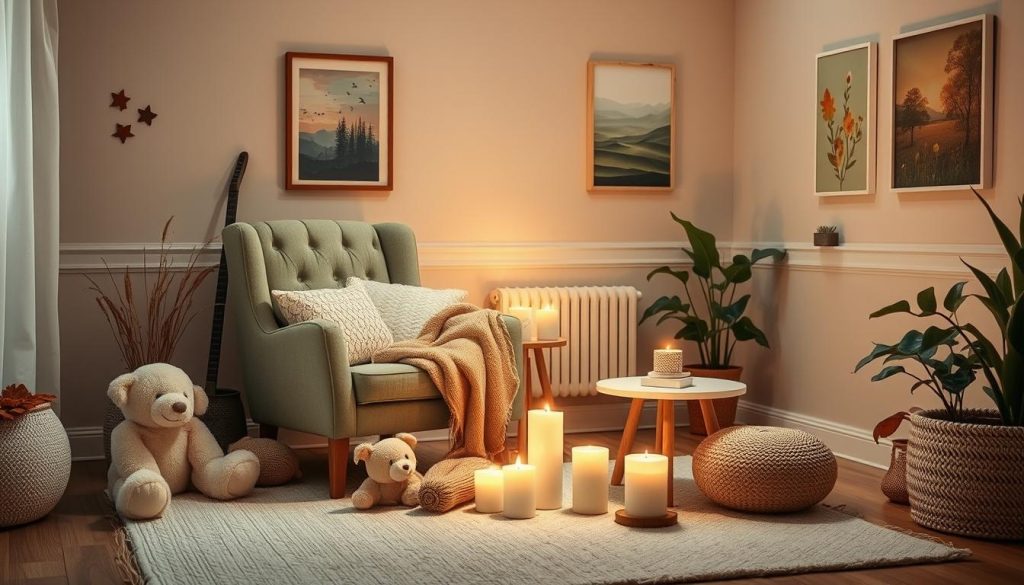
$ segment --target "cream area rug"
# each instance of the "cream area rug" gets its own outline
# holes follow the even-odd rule
[[[796,514],[777,516],[739,514],[718,507],[702,496],[692,481],[690,457],[676,457],[676,496],[680,518],[678,526],[659,529],[631,529],[614,524],[613,515],[579,516],[567,509],[541,512],[531,520],[507,520],[499,515],[476,514],[471,504],[437,516],[419,509],[391,508],[356,511],[348,499],[328,500],[325,479],[309,473],[304,482],[281,487],[257,489],[255,495],[233,502],[216,502],[195,494],[176,495],[164,518],[148,522],[127,522],[126,530],[143,577],[152,584],[387,584],[448,585],[464,583],[525,584],[545,583],[576,584],[659,583],[686,582],[749,576],[764,576],[948,561],[966,557],[970,552],[884,528],[821,506]],[[611,512],[621,507],[623,488],[611,487]],[[570,506],[570,465],[565,465],[566,506]]]

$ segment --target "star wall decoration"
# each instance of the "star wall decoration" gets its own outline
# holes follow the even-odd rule
[[[131,98],[125,95],[125,91],[123,89],[116,93],[112,92],[110,93],[112,101],[110,107],[114,108],[115,107],[122,111],[127,109],[127,103]]]
[[[128,138],[136,136],[131,132],[131,126],[129,123],[128,125],[116,124],[116,130],[111,136],[115,137],[119,139],[123,145]]]
[[[151,106],[147,105],[144,109],[137,109],[139,115],[138,122],[144,123],[148,126],[152,126],[152,121],[159,115],[151,111]]]

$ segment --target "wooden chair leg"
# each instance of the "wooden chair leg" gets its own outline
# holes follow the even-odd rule
[[[279,428],[277,426],[264,424],[260,423],[259,426],[259,436],[262,438],[268,438],[276,440],[278,436],[278,432]]]
[[[631,405],[616,458],[611,481],[611,485],[622,485],[624,470],[624,463],[625,457],[631,449],[635,438],[644,402],[642,399],[633,399]]]
[[[662,453],[664,412],[663,411],[665,405],[665,401],[659,400],[657,402],[655,437],[655,445],[654,450],[658,453]]]
[[[554,402],[546,360],[542,348],[534,348],[534,353],[536,366],[539,380],[541,385],[544,405],[554,410]]]
[[[345,496],[350,443],[349,438],[329,439],[328,444],[329,486],[330,498],[334,499],[341,498]]]
[[[519,422],[518,437],[518,450],[521,462],[528,463],[528,412],[532,406],[532,369],[530,351],[524,353],[524,377],[525,375],[523,410],[521,418]]]
[[[674,466],[675,444],[675,413],[674,402],[668,401],[660,401],[662,403],[662,414],[663,418],[662,427],[662,432],[663,436],[662,443],[663,449],[661,452],[668,457],[668,482],[667,503],[670,507],[674,506]]]

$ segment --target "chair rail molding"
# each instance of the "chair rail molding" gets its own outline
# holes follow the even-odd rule
[[[784,247],[789,253],[781,264],[762,263],[758,269],[771,269],[780,266],[793,270],[878,274],[937,275],[953,278],[970,274],[963,260],[992,275],[1006,264],[1005,250],[998,244],[853,243],[821,249],[806,242],[773,242],[769,241],[731,242],[719,242],[719,247],[725,254],[746,253],[755,248]],[[572,242],[419,242],[420,263],[423,270],[464,269],[468,268],[551,269],[601,267],[654,267],[664,265],[684,265],[690,263],[681,252],[685,241],[576,241]],[[65,243],[60,245],[60,269],[62,273],[88,273],[103,272],[109,264],[110,269],[136,271],[152,265],[161,249],[159,242],[127,243]],[[220,243],[169,243],[164,248],[170,257],[172,269],[183,269],[194,250],[200,250],[199,266],[216,265],[221,249]]]

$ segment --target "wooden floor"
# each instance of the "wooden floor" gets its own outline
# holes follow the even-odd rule
[[[59,584],[91,584],[120,583],[120,578],[113,560],[113,528],[109,518],[113,511],[102,492],[105,482],[105,466],[101,461],[74,463],[70,486],[56,511],[45,519],[27,526],[0,531],[0,583]],[[883,471],[840,459],[839,479],[835,489],[825,502],[831,505],[845,504],[847,510],[855,512],[872,522],[934,535],[957,546],[969,548],[975,553],[970,560],[953,563],[733,581],[728,583],[768,583],[777,584],[815,583],[926,584],[1024,583],[1024,543],[1005,544],[954,537],[926,531],[911,521],[908,508],[888,503],[877,488]],[[589,444],[606,445],[615,453],[620,433],[607,432],[567,435],[565,442],[566,454],[574,445]],[[432,461],[443,455],[445,443],[420,443],[417,449],[421,460]],[[677,434],[677,453],[691,453],[698,440],[681,428]],[[304,466],[326,465],[326,450],[312,450],[301,453]],[[653,431],[645,430],[638,435],[636,449],[653,447]]]

